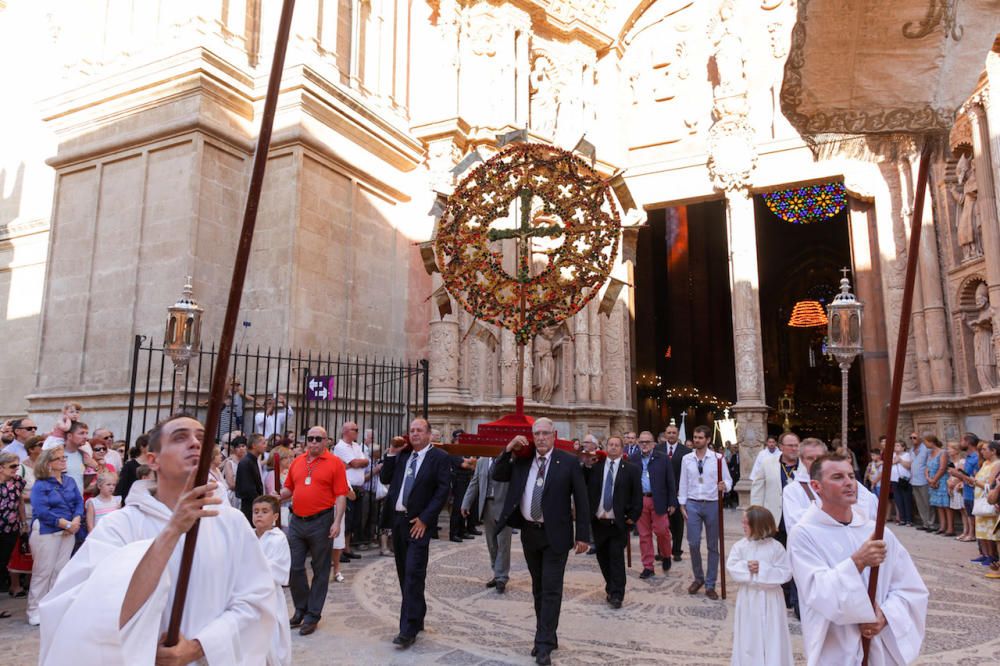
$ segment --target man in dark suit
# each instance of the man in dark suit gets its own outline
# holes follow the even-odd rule
[[[423,630],[426,605],[424,594],[430,539],[429,526],[436,525],[451,488],[451,466],[448,454],[436,447],[430,446],[430,428],[426,420],[419,418],[411,422],[409,432],[411,450],[404,451],[404,447],[391,447],[384,461],[380,474],[381,482],[389,486],[385,500],[382,524],[383,528],[391,528],[396,566],[402,596],[398,634],[392,642],[400,648],[407,648],[415,642],[417,633]]]
[[[250,437],[247,452],[240,461],[237,467],[236,476],[235,493],[241,502],[241,509],[252,526],[253,523],[252,516],[252,508],[253,500],[263,494],[264,489],[260,466],[260,458],[266,450],[266,441],[263,435],[255,434]]]
[[[639,468],[641,491],[642,495],[640,513],[637,523],[643,569],[639,578],[646,579],[655,575],[654,536],[656,543],[656,549],[662,557],[663,572],[670,570],[672,549],[671,538],[670,517],[679,512],[677,506],[676,484],[671,463],[666,454],[656,450],[652,434],[645,430],[639,435],[640,455],[634,462]]]
[[[666,428],[665,434],[666,438],[664,451],[671,463],[675,482],[680,479],[681,462],[683,457],[692,450],[679,441],[679,432],[677,426],[672,424]],[[684,519],[679,510],[675,510],[670,516],[669,525],[671,533],[673,562],[681,561],[683,552],[682,548],[684,528]]]
[[[533,653],[537,664],[551,664],[551,651],[558,648],[557,632],[561,605],[564,573],[569,551],[586,552],[590,538],[589,504],[582,470],[575,455],[554,448],[556,433],[552,421],[546,418],[538,418],[532,427],[535,450],[532,456],[514,459],[513,452],[529,445],[525,436],[516,436],[497,459],[493,469],[493,480],[510,483],[502,514],[497,524],[498,531],[508,526],[520,530],[523,551],[532,580],[536,626]],[[575,540],[573,509],[575,504]]]
[[[623,439],[612,435],[605,443],[606,458],[597,462],[590,468],[583,471],[588,485],[588,497],[591,510],[593,541],[595,545],[597,559],[606,583],[606,599],[613,609],[621,608],[626,584],[624,551],[631,527],[641,515],[643,499],[639,467],[623,459]]]

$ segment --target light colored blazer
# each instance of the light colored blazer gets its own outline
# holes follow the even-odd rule
[[[756,478],[752,481],[751,492],[751,504],[765,507],[772,513],[776,525],[780,524],[782,513],[782,490],[780,471],[780,456],[769,456],[762,462]]]
[[[461,507],[464,510],[471,510],[473,503],[477,503],[479,515],[482,520],[487,495],[491,458],[482,456],[477,462],[473,475],[463,499]],[[509,484],[508,482],[493,481],[494,492],[493,505],[494,519],[498,519],[503,508]]]

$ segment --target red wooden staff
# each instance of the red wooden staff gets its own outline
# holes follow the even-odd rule
[[[919,250],[925,194],[928,176],[931,148],[929,140],[925,140],[919,163],[904,286],[900,315],[886,431],[886,442],[881,453],[883,461],[891,460],[896,434],[907,345],[909,334],[915,276]],[[875,529],[872,536],[873,540],[882,540],[888,511],[892,465],[883,463],[883,469]],[[868,590],[869,596],[874,608],[879,572],[879,566],[871,569]],[[863,654],[863,665],[867,666],[870,640],[862,636]]]
[[[201,449],[194,485],[199,486],[207,482],[214,446],[207,444],[211,434],[216,432],[226,389],[228,368],[254,232],[273,126],[280,83],[290,31],[294,0],[283,0],[274,55],[266,94],[261,127],[254,157],[244,213],[218,352],[218,359],[213,372],[205,426],[206,442]],[[196,521],[186,536],[176,586],[176,591],[165,641],[167,648],[177,645],[200,523]]]
[[[719,489],[718,495],[719,531],[718,529],[720,554],[719,565],[719,569],[721,589],[721,598],[726,599],[725,543],[724,540],[724,511],[723,502],[725,492]],[[713,451],[713,454],[717,456],[717,483],[723,483],[722,461],[723,456]]]

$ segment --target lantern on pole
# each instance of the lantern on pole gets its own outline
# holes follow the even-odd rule
[[[180,298],[173,305],[168,307],[168,314],[166,322],[164,341],[164,351],[172,360],[174,367],[171,413],[177,413],[181,404],[181,396],[180,383],[186,384],[184,377],[189,361],[197,353],[200,343],[202,309],[193,298],[192,276],[188,276]]]
[[[863,351],[861,335],[861,325],[863,313],[863,305],[850,290],[850,282],[846,276],[848,269],[841,269],[844,275],[840,283],[840,293],[835,296],[828,308],[828,341],[827,350],[837,361],[841,370],[842,382],[841,439],[842,445],[847,446],[848,414],[848,373],[854,359]]]

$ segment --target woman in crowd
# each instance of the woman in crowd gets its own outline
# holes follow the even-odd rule
[[[975,502],[986,496],[988,486],[995,482],[999,466],[998,459],[1000,455],[1000,443],[981,441],[979,445],[979,451],[981,466],[975,477],[975,489],[974,494]],[[980,550],[984,555],[972,561],[988,566],[996,565],[998,561],[998,546],[996,541],[1000,538],[993,530],[998,517],[996,513],[992,515],[975,515],[976,536],[979,541]]]
[[[954,533],[960,519],[964,523],[965,516],[963,494],[963,483],[958,479],[948,474],[943,480],[947,485],[950,498],[949,512],[949,532]],[[963,469],[965,462],[959,443],[953,441],[947,443],[948,469]],[[954,538],[960,539],[962,535],[955,535]]]
[[[28,623],[36,627],[40,622],[38,611],[39,603],[54,585],[58,573],[70,559],[75,542],[75,535],[80,530],[84,511],[82,495],[74,480],[66,473],[67,463],[65,452],[61,445],[42,452],[35,466],[36,481],[31,494],[34,521],[30,539],[30,546],[34,560],[33,578],[28,597],[27,615]]]
[[[30,502],[30,493],[34,485],[35,481],[34,467],[42,451],[42,446],[45,438],[42,436],[31,437],[26,443],[25,446],[28,457],[21,464],[19,475],[26,482],[22,494],[23,502],[25,506],[26,525],[26,529],[30,529],[32,517],[32,510]]]
[[[93,453],[92,458],[94,462],[94,468],[85,470],[85,478],[86,488],[84,494],[87,498],[98,496],[99,492],[97,479],[102,473],[109,472],[114,474],[117,483],[118,474],[114,466],[110,464],[105,460],[108,452],[107,445],[103,443],[98,443],[93,445]]]
[[[937,511],[939,529],[932,533],[950,536],[955,536],[953,530],[946,529],[950,521],[950,498],[946,482],[947,458],[941,442],[936,436],[928,435],[923,439],[930,452],[928,459],[926,474],[929,491],[929,501],[931,508]]]
[[[265,495],[279,496],[293,458],[292,451],[289,447],[290,441],[284,438],[278,438],[276,446],[272,449],[265,465],[267,472],[263,481]],[[279,526],[288,527],[290,519],[290,499],[280,505],[279,513],[280,519]],[[276,465],[278,470],[277,475],[275,469]]]
[[[897,440],[894,445],[894,449],[891,476],[891,488],[897,512],[897,523],[901,526],[910,526],[912,522],[912,511],[913,507],[912,488],[910,482],[911,475],[910,471],[912,456],[906,449],[906,444],[901,440]]]
[[[222,464],[222,453],[220,448],[216,447],[209,469],[209,477],[218,484],[216,494],[225,502],[229,502],[229,494],[230,488],[223,472],[221,468]]]
[[[27,524],[22,497],[25,481],[17,474],[21,466],[19,456],[14,453],[0,453],[0,567],[3,577],[7,578],[8,564],[18,538]],[[11,596],[24,596],[20,583],[20,575],[10,575],[9,592]],[[5,610],[0,617],[10,617]]]

